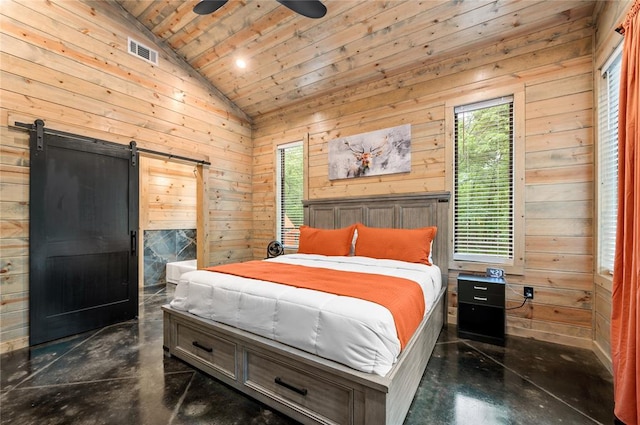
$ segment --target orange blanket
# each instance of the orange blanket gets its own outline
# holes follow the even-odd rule
[[[397,333],[402,348],[404,348],[422,320],[425,310],[424,297],[420,285],[413,281],[407,279],[376,274],[343,271],[330,269],[261,261],[251,261],[247,262],[223,265],[206,268],[206,270],[277,283],[362,299],[376,303],[388,309],[393,314]]]

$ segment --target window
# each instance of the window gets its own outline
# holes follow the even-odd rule
[[[615,251],[617,207],[618,161],[618,105],[621,59],[621,52],[619,48],[609,61],[602,69],[602,79],[599,86],[598,103],[598,178],[599,183],[598,190],[598,254],[599,273],[606,275],[612,274]]]
[[[454,206],[453,261],[463,261],[502,264],[514,264],[515,254],[514,122],[514,96],[508,96],[455,107],[453,129],[454,141],[453,176]]]
[[[283,244],[285,248],[297,248],[299,239],[299,228],[303,223],[303,207],[302,203],[303,195],[303,144],[300,142],[293,143],[279,146],[277,150],[276,178],[277,184],[277,239]]]

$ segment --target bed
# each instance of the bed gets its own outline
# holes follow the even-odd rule
[[[364,238],[364,230],[383,228],[412,229],[437,226],[438,235],[430,248],[432,266],[425,275],[425,284],[434,290],[424,292],[425,313],[419,320],[411,337],[402,342],[383,336],[384,345],[372,357],[387,359],[372,366],[370,359],[350,363],[337,348],[346,347],[351,337],[338,337],[331,327],[347,328],[351,325],[338,322],[323,324],[324,335],[307,338],[307,345],[287,329],[295,321],[295,327],[304,328],[305,319],[285,320],[289,317],[301,318],[296,312],[284,314],[275,321],[285,328],[274,332],[271,324],[265,325],[270,307],[266,306],[261,316],[262,302],[246,305],[260,319],[255,325],[238,323],[231,319],[237,307],[232,297],[226,298],[211,310],[216,301],[207,301],[204,293],[217,286],[217,294],[226,294],[225,277],[218,275],[221,270],[189,272],[183,275],[172,304],[164,306],[164,344],[169,353],[200,369],[225,383],[305,424],[339,424],[380,425],[401,424],[406,415],[438,336],[446,319],[448,193],[419,194],[304,201],[305,222],[313,229],[345,229],[358,222],[363,230],[356,238]],[[301,262],[308,267],[326,267],[325,261],[336,262],[345,270],[367,268],[369,262],[389,267],[389,274],[413,280],[413,265],[406,270],[404,264],[393,259],[374,261],[360,254],[356,240],[356,256],[326,256],[314,254],[287,255],[256,263],[260,267],[266,262],[288,264]],[[278,282],[264,286],[276,291],[276,298],[285,299],[292,308],[307,307],[317,301],[304,302],[311,290],[306,288],[284,289]],[[344,298],[325,294],[320,304],[341,304]],[[376,338],[367,336],[362,339],[372,340]],[[213,280],[211,285],[202,282]],[[243,300],[249,299],[245,292]]]
[[[178,284],[181,276],[185,273],[189,271],[193,271],[197,269],[197,259],[187,260],[171,262],[168,262],[165,267],[166,269],[166,282],[174,284]]]

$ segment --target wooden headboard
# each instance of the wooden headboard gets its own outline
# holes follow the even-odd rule
[[[400,228],[414,228],[430,226],[437,226],[438,230],[433,247],[433,262],[440,267],[443,277],[443,282],[447,282],[448,272],[448,238],[449,202],[450,192],[430,192],[430,193],[387,195],[382,195],[371,197],[360,197],[321,199],[307,200],[303,201],[304,211],[304,222],[311,227],[330,229],[340,228],[359,222],[371,227]]]

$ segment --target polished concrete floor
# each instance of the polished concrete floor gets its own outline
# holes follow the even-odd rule
[[[162,348],[162,316],[160,308],[171,296],[165,288],[148,288],[141,296],[140,315],[138,319],[41,346],[2,355],[1,360],[0,424],[115,424],[207,424],[226,425],[295,424],[292,420],[232,390],[174,358],[165,355]],[[439,424],[613,424],[612,377],[590,351],[513,337],[502,347],[457,338],[454,325],[442,332],[405,422],[412,425]]]

